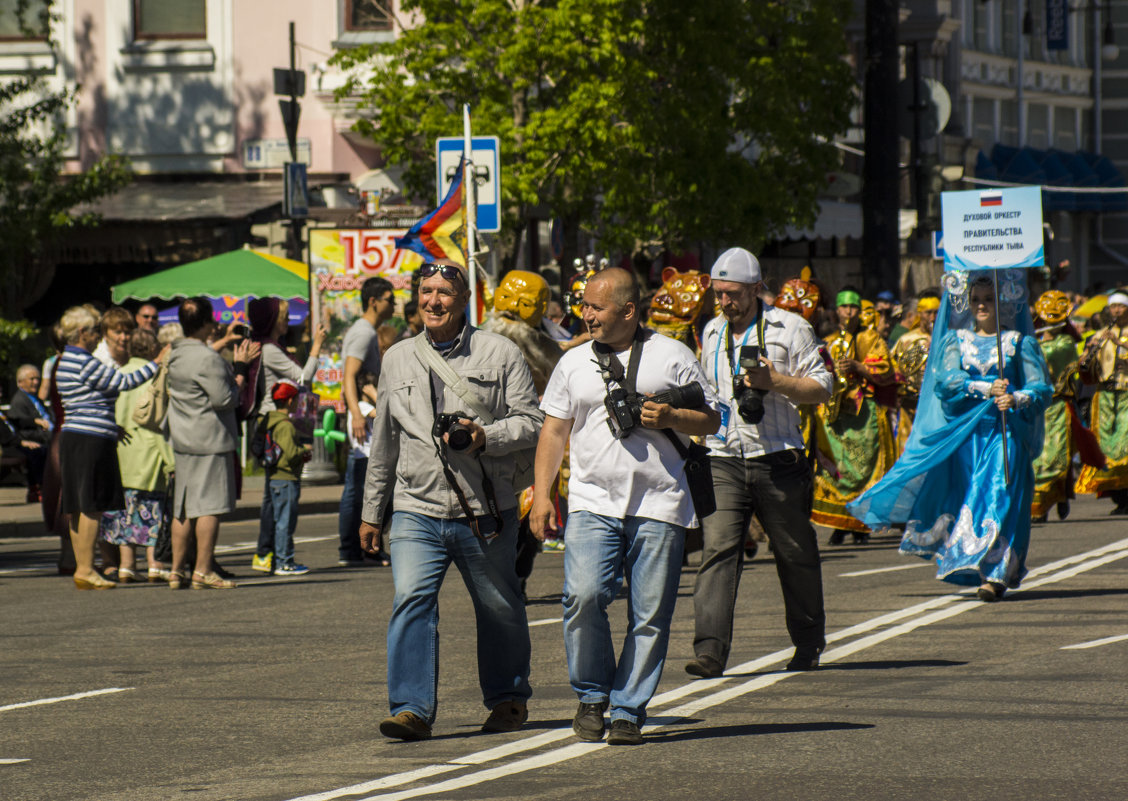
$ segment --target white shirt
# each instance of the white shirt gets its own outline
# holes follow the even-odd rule
[[[372,420],[370,416],[375,407],[366,400],[360,399],[357,404],[364,419],[368,436],[367,442],[362,444],[356,438],[352,430],[353,416],[350,410],[347,415],[347,430],[351,453],[360,458],[367,458],[369,454],[368,448],[371,444]]]
[[[737,361],[741,344],[758,345],[757,321],[753,321],[745,332],[733,337],[733,362],[729,361],[726,343],[727,320],[722,314],[706,324],[702,337],[701,363],[707,380],[721,402],[722,426],[716,435],[710,435],[705,442],[713,456],[752,458],[779,451],[804,447],[797,405],[778,392],[768,392],[764,397],[764,417],[758,425],[749,424],[740,417],[732,392],[733,367],[740,373]],[[820,352],[822,344],[816,337],[811,326],[799,315],[761,303],[766,354],[778,372],[791,377],[815,378],[829,393],[833,387],[833,377]]]
[[[581,510],[618,519],[638,516],[689,528],[698,524],[684,474],[684,461],[664,432],[637,427],[623,440],[613,438],[604,404],[607,389],[590,342],[564,353],[550,377],[540,408],[547,414],[563,420],[573,420],[570,443],[569,511]],[[706,403],[715,410],[718,405],[692,352],[684,344],[654,333],[644,344],[635,389],[644,395],[691,383],[700,383],[705,390]],[[625,369],[628,365],[630,350],[617,354]]]

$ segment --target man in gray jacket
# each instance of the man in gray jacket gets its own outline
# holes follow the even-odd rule
[[[237,462],[238,431],[235,410],[248,363],[258,352],[258,344],[245,341],[235,348],[235,372],[207,342],[215,327],[211,303],[206,297],[186,299],[179,308],[179,320],[185,336],[172,344],[168,362],[168,426],[176,464],[173,498],[171,539],[173,555],[170,587],[177,590],[188,584],[189,578],[183,568],[193,530],[197,542],[195,566],[190,585],[194,589],[232,589],[236,584],[217,575],[212,566],[219,525],[218,516],[234,509]]]
[[[461,573],[474,604],[477,620],[479,677],[485,705],[491,710],[482,730],[500,732],[517,730],[528,717],[530,640],[515,562],[518,517],[514,480],[514,453],[534,447],[542,420],[529,368],[517,346],[503,337],[467,325],[466,308],[470,295],[465,268],[445,260],[422,266],[419,305],[426,330],[417,337],[394,344],[384,355],[365,488],[360,537],[363,550],[375,554],[386,509],[394,504],[388,537],[396,593],[387,632],[388,690],[391,716],[380,723],[380,732],[389,737],[416,741],[430,737],[436,709],[438,595],[445,572],[452,561]],[[416,350],[424,342],[462,379],[462,397],[444,382]],[[465,400],[467,387],[495,420],[484,422]]]

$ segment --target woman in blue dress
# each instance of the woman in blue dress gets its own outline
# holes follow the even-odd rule
[[[1017,588],[1024,576],[1030,533],[1030,511],[1034,481],[1033,462],[1042,448],[1043,412],[1052,395],[1052,386],[1037,339],[1033,336],[1024,270],[1011,270],[998,273],[998,310],[992,274],[955,272],[945,274],[945,292],[931,346],[918,417],[903,455],[880,482],[847,506],[849,511],[873,530],[896,522],[906,525],[900,551],[936,561],[938,578],[957,585],[978,586],[978,597],[987,602],[1001,599],[1007,588]],[[1009,481],[1003,466],[1006,447]],[[998,356],[1000,342],[1003,360],[1001,369]]]

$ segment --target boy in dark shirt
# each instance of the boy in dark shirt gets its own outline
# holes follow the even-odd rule
[[[294,561],[293,535],[297,525],[302,465],[311,458],[311,446],[298,444],[296,428],[288,416],[299,389],[294,382],[284,379],[272,386],[271,395],[277,409],[267,414],[264,424],[274,443],[281,450],[277,463],[266,470],[266,491],[271,494],[274,517],[274,556],[273,573],[282,576],[295,576],[309,573],[309,568]]]

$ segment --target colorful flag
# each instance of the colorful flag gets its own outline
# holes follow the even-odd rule
[[[994,192],[982,192],[979,197],[981,207],[994,206],[1002,206],[1002,196],[1001,192],[996,191]]]
[[[395,238],[395,248],[416,251],[427,264],[439,258],[449,259],[466,266],[466,212],[463,195],[466,161],[464,157],[460,162],[457,174],[440,206],[410,228],[404,236]]]

